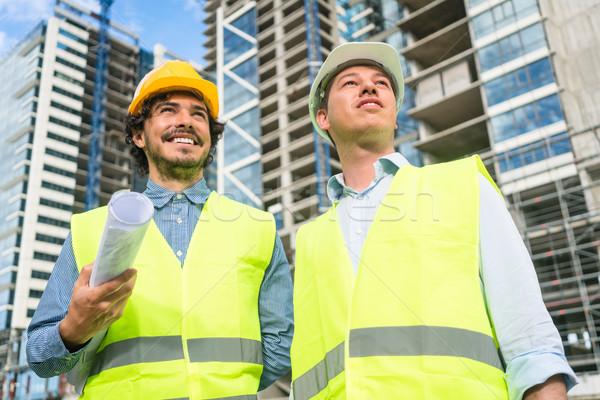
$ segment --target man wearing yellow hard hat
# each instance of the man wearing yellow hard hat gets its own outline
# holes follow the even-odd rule
[[[68,372],[84,357],[94,357],[82,398],[139,399],[256,399],[256,393],[289,371],[289,350],[293,328],[291,301],[292,286],[287,261],[271,215],[226,198],[208,189],[203,176],[204,169],[212,160],[215,147],[224,130],[224,124],[217,120],[219,103],[216,86],[201,77],[187,62],[169,61],[145,75],[138,86],[125,119],[126,139],[139,174],[150,174],[145,194],[154,204],[154,216],[132,269],[104,284],[91,289],[88,284],[93,264],[83,265],[82,260],[93,260],[99,243],[90,242],[94,232],[102,232],[104,221],[97,209],[77,216],[28,330],[28,362],[38,375],[48,377]],[[86,353],[85,349],[94,335],[107,328],[107,332],[96,351]]]
[[[416,169],[394,147],[396,120],[402,102],[404,85],[398,52],[389,44],[363,42],[342,44],[329,53],[312,85],[309,97],[309,111],[314,128],[326,139],[334,143],[344,171],[328,180],[327,193],[333,205],[329,211],[301,227],[297,234],[294,292],[295,332],[291,351],[293,400],[320,399],[451,399],[470,400],[493,399],[566,399],[566,389],[578,382],[564,355],[561,338],[545,308],[531,259],[496,187],[478,156]]]

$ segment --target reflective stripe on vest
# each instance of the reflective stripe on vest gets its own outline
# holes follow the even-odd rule
[[[238,362],[258,364],[262,364],[262,343],[259,341],[241,338],[194,338],[187,341],[190,362],[211,362],[215,361],[222,362]]]
[[[102,371],[113,368],[140,363],[170,361],[184,358],[181,336],[164,336],[162,337],[140,337],[128,339],[108,344],[105,348],[96,354],[90,374],[90,376],[96,375]]]
[[[344,341],[326,354],[325,358],[308,371],[299,377],[295,379],[293,388],[294,392],[294,399],[299,400],[308,399],[316,395],[324,389],[332,379],[344,371]]]
[[[447,356],[469,358],[489,365],[498,369],[503,370],[502,364],[493,338],[481,333],[458,328],[434,326],[399,326],[397,327],[383,327],[354,329],[350,331],[349,338],[350,343],[349,350],[349,357],[392,356]]]
[[[112,343],[96,354],[90,376],[97,374],[104,370],[133,364],[176,360],[184,358],[181,336],[166,336],[162,337],[141,337],[128,339]],[[196,338],[188,340],[188,349],[190,362],[238,362],[262,364],[262,342],[249,339],[231,338]]]

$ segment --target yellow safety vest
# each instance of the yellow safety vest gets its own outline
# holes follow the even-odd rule
[[[97,352],[82,398],[131,399],[255,399],[263,367],[261,333],[258,311],[258,297],[265,270],[270,263],[275,237],[275,224],[271,215],[228,199],[213,192],[205,204],[189,244],[183,268],[154,222],[150,223],[145,239],[133,266],[137,269],[136,285],[120,319],[111,325]],[[104,207],[72,217],[72,239],[78,270],[95,259],[108,209]]]
[[[478,172],[490,178],[478,156],[463,160],[419,168],[408,166],[400,168],[378,210],[363,247],[356,279],[337,219],[335,207],[300,229],[297,237],[294,297],[295,331],[291,351],[294,400],[315,399],[509,399],[496,341],[487,316],[479,280],[479,189]]]

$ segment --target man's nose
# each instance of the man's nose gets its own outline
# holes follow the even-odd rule
[[[362,94],[376,94],[376,87],[374,83],[370,81],[365,81],[362,86]]]
[[[181,127],[186,128],[184,129],[188,130],[192,129],[192,119],[191,114],[185,111],[180,111],[179,114],[178,126]]]

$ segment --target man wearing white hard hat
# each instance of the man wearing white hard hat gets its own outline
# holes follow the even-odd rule
[[[327,193],[334,206],[326,213],[300,228],[297,235],[294,294],[295,332],[291,350],[293,399],[566,399],[566,389],[578,381],[565,359],[560,336],[544,306],[532,262],[496,187],[478,156],[416,169],[393,146],[396,117],[401,107],[404,84],[397,50],[384,43],[346,43],[331,51],[310,89],[309,109],[313,125],[323,137],[334,143],[344,171],[329,180]]]
[[[293,328],[291,277],[282,244],[276,233],[272,215],[231,200],[208,189],[203,174],[204,168],[211,162],[215,147],[224,130],[224,124],[217,120],[219,103],[216,86],[201,77],[187,62],[169,61],[146,75],[137,88],[125,120],[126,141],[140,175],[150,175],[145,193],[154,205],[154,215],[132,268],[105,284],[92,288],[88,284],[107,213],[105,206],[73,217],[70,232],[28,330],[28,362],[37,374],[44,377],[59,375],[84,362],[83,358],[93,357],[81,398],[140,399],[256,399],[258,392],[289,371],[289,350]],[[106,333],[96,350],[90,344],[90,339],[106,328]]]

